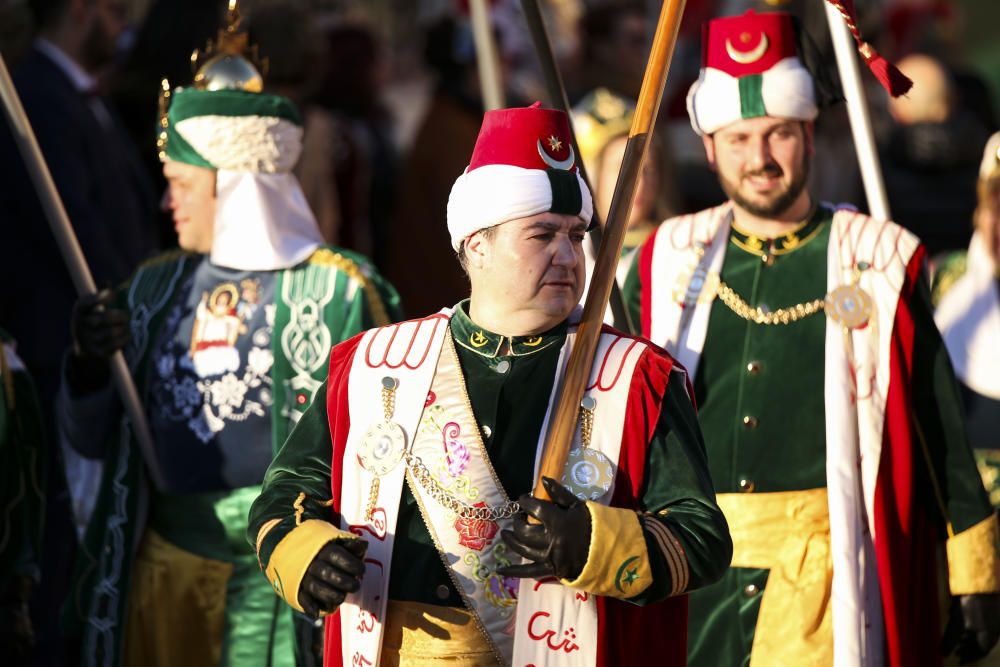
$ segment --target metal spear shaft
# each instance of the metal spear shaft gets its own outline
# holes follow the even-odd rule
[[[844,90],[850,123],[860,170],[871,216],[878,220],[890,220],[891,216],[883,178],[877,155],[872,127],[861,79],[855,42],[848,29],[840,12],[828,2],[824,1],[825,8],[840,77]]]
[[[0,54],[0,98],[15,140],[40,200],[62,256],[77,292],[81,295],[96,293],[96,286],[48,167],[15,88],[4,59]],[[124,355],[118,350],[110,360],[110,370],[143,455],[150,477],[157,489],[165,489],[165,479],[159,467],[148,422]]]

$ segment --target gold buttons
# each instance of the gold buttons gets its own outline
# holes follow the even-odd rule
[[[435,594],[438,599],[443,600],[448,600],[450,593],[449,587],[444,584],[439,584],[435,590]]]
[[[760,372],[761,368],[761,363],[757,361],[751,361],[747,363],[746,370],[749,375],[754,376]]]
[[[753,429],[757,427],[759,422],[758,418],[748,415],[743,417],[742,422],[745,428],[749,429]]]
[[[740,491],[746,493],[750,493],[754,491],[755,487],[755,483],[751,480],[746,478],[743,478],[739,480],[738,484]]]
[[[749,584],[744,587],[743,592],[745,596],[749,598],[757,595],[760,591],[759,587],[754,584]]]
[[[482,431],[485,438],[490,438],[492,434],[492,430],[490,426],[486,425],[482,425]]]

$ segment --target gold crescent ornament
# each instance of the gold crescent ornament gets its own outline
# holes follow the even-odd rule
[[[758,61],[763,57],[769,47],[769,39],[765,33],[761,33],[758,45],[754,48],[748,51],[743,51],[739,50],[732,44],[731,40],[727,39],[725,45],[728,56],[734,61],[740,64],[748,65]]]

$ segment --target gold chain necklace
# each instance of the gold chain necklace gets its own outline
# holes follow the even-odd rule
[[[782,308],[768,313],[759,308],[752,307],[731,288],[727,284],[720,280],[717,289],[717,295],[728,308],[741,318],[758,324],[771,325],[781,324],[786,325],[814,314],[824,309],[825,305],[825,299],[817,299],[810,302],[797,304],[787,308]]]

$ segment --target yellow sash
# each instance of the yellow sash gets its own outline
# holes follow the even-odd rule
[[[389,600],[380,663],[380,667],[402,667],[424,665],[429,662],[450,667],[496,667],[497,659],[470,612],[461,608]]]
[[[152,530],[147,529],[134,564],[125,641],[125,665],[166,666],[182,665],[218,664],[221,656],[225,619],[227,582],[234,568],[231,564],[198,556],[176,547]]]
[[[831,665],[833,660],[833,645],[831,603],[832,569],[829,520],[826,488],[802,491],[749,494],[718,494],[717,500],[728,521],[734,545],[732,567],[770,569],[761,603],[751,653],[751,667],[777,667],[797,665]]]

